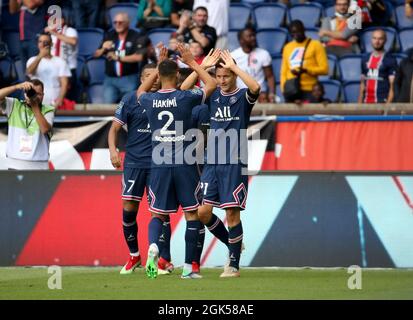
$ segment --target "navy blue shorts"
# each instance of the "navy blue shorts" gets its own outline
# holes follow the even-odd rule
[[[149,211],[160,214],[166,214],[175,213],[178,209],[180,205],[184,211],[192,211],[197,209],[201,202],[200,176],[196,165],[187,166],[151,168],[151,179],[149,191]]]
[[[137,201],[141,201],[144,193],[145,187],[148,189],[149,186],[151,169],[131,168],[125,167],[123,172],[122,181],[122,199],[125,200]]]
[[[248,176],[242,174],[242,170],[245,166],[235,164],[221,165],[207,165],[204,166],[201,178],[201,185],[203,197],[203,204],[206,204],[225,209],[225,208],[238,207],[242,210],[245,210],[248,190]]]

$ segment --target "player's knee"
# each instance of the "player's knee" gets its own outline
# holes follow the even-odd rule
[[[205,205],[200,207],[199,207],[198,211],[198,215],[200,220],[203,224],[207,224],[210,220],[212,215],[212,206]]]
[[[226,216],[229,223],[233,222],[233,223],[241,221],[240,220],[240,209],[238,208],[230,208],[226,209]]]
[[[164,215],[152,212],[152,214],[151,212],[152,218],[159,218],[161,221],[166,222],[164,221],[169,221],[169,217],[168,215]]]
[[[185,219],[188,221],[194,221],[199,220],[198,214],[197,210],[193,210],[195,211],[188,211],[184,212],[185,215]]]
[[[123,200],[123,208],[125,211],[134,212],[138,211],[139,206],[139,202],[127,200]]]

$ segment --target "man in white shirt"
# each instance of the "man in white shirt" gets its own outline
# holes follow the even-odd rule
[[[222,49],[227,49],[228,41],[227,37],[229,28],[229,12],[230,0],[194,0],[193,12],[197,7],[203,7],[207,8],[208,12],[208,20],[207,24],[215,29],[218,37],[216,43],[215,47]]]
[[[48,170],[49,149],[55,110],[52,106],[42,104],[44,93],[43,83],[39,80],[35,79],[30,81],[7,87],[0,89],[0,111],[7,116],[8,126],[8,136],[6,149],[7,163],[7,168],[15,170]],[[25,100],[19,100],[8,96],[18,90],[25,90]]]
[[[71,75],[69,67],[63,59],[59,57],[51,56],[51,50],[52,40],[50,34],[41,34],[38,39],[39,55],[30,58],[27,63],[26,74],[32,79],[40,79],[44,84],[44,103],[54,106],[56,108],[62,105],[62,104],[67,92],[69,79]]]
[[[238,32],[238,39],[241,47],[233,51],[231,54],[239,67],[255,79],[260,85],[261,91],[258,102],[263,103],[270,103],[274,102],[275,90],[275,80],[272,69],[272,59],[268,51],[257,47],[256,37],[256,33],[254,29],[249,26]],[[239,77],[237,80],[237,86],[240,88],[245,88],[246,86]]]
[[[78,51],[78,35],[77,30],[73,28],[68,26],[66,22],[66,18],[63,13],[61,20],[61,29],[51,26],[46,27],[45,30],[46,33],[50,33],[52,38],[52,45],[51,52],[53,56],[61,57],[68,65],[71,71],[71,75],[69,89],[67,96],[70,100],[76,100],[76,93],[77,87],[76,78],[76,74]]]

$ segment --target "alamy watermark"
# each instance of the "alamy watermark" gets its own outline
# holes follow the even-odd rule
[[[52,290],[58,289],[58,290],[62,289],[62,268],[59,266],[54,265],[49,267],[48,268],[48,274],[52,274],[51,275],[48,279],[47,284],[49,289]]]
[[[352,265],[347,269],[347,273],[352,274],[348,279],[347,283],[347,287],[351,290],[361,290],[362,288],[362,269],[360,266],[356,265]]]

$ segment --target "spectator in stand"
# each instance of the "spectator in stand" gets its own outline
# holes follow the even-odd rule
[[[212,26],[207,25],[208,17],[208,10],[204,7],[198,7],[192,15],[192,20],[190,14],[184,13],[181,17],[179,29],[177,31],[178,37],[183,34],[183,39],[185,43],[189,43],[193,40],[197,41],[201,44],[203,49],[205,53],[209,53],[210,50],[215,47],[216,42],[217,38],[216,31]]]
[[[302,101],[305,103],[319,103],[326,104],[331,103],[331,100],[327,98],[324,97],[325,93],[325,90],[323,84],[319,82],[318,82],[313,86],[310,98],[308,100]]]
[[[38,43],[39,55],[30,58],[27,62],[26,73],[30,79],[38,79],[44,83],[44,96],[43,100],[44,104],[52,105],[56,108],[60,107],[63,103],[67,93],[69,80],[71,73],[68,65],[62,58],[54,56],[51,53],[52,39],[50,34],[42,33],[38,39]]]
[[[335,17],[326,17],[322,19],[321,27],[319,32],[320,40],[325,44],[328,54],[336,55],[338,58],[346,54],[350,54],[355,52],[354,47],[358,40],[357,34],[358,30],[348,28],[347,22],[350,16],[348,12],[350,3],[350,0],[336,0],[335,5]]]
[[[194,0],[194,9],[201,7],[205,7],[208,11],[208,25],[214,28],[216,31],[217,38],[215,46],[217,48],[223,49],[227,49],[228,42],[229,20],[229,14],[230,0]]]
[[[171,15],[171,23],[172,27],[178,28],[180,23],[179,22],[182,15],[184,11],[187,11],[192,12],[193,4],[194,0],[173,0],[172,4]]]
[[[52,131],[54,116],[54,107],[43,104],[44,88],[43,83],[39,80],[33,80],[0,89],[0,111],[7,115],[8,127],[8,136],[6,149],[7,167],[12,170],[48,170],[49,148]],[[18,90],[25,90],[25,100],[19,100],[8,96]]]
[[[100,10],[102,2],[101,0],[72,0],[73,15],[74,19],[74,24],[76,29],[83,28],[92,28],[98,25]]]
[[[409,55],[401,61],[396,74],[395,81],[395,90],[396,102],[408,102],[413,103],[413,49],[410,49],[407,54]]]
[[[384,0],[351,0],[349,12],[355,12],[358,6],[361,10],[362,16],[362,26],[363,28],[371,26],[383,26],[387,25],[391,17],[387,10]]]
[[[138,83],[139,67],[139,63],[145,59],[142,50],[148,46],[147,41],[139,40],[139,33],[129,28],[129,16],[125,13],[119,13],[115,15],[113,23],[114,30],[106,33],[101,46],[95,53],[96,58],[104,56],[106,60],[105,68],[104,91],[104,99],[105,103],[115,103],[119,102],[122,96],[131,91],[136,90]]]
[[[194,57],[195,62],[200,65],[205,57],[203,49],[200,43],[196,41],[192,41],[189,46],[190,51],[191,53]]]
[[[38,34],[42,33],[46,25],[47,19],[47,8],[44,4],[44,0],[9,0],[9,11],[12,15],[19,12],[19,31],[20,59],[22,63],[22,66],[25,66],[29,58],[38,54],[37,38]]]
[[[285,45],[283,50],[280,80],[281,89],[284,93],[284,86],[287,80],[296,78],[298,75],[300,78],[299,84],[301,93],[299,98],[292,100],[285,101],[298,103],[303,100],[307,100],[311,98],[311,94],[313,87],[318,81],[318,76],[323,75],[327,75],[329,70],[328,65],[328,61],[326,51],[322,44],[318,41],[310,38],[306,38],[305,33],[305,28],[301,20],[295,20],[290,23],[289,29],[290,35],[293,39],[293,40]],[[304,56],[302,55],[308,42],[308,46]],[[302,68],[300,66],[303,59]]]
[[[169,22],[169,19],[171,14],[172,0],[140,0],[139,4],[138,13],[138,24],[142,29],[149,30],[153,28],[158,28],[166,26]]]
[[[262,103],[274,102],[275,92],[275,80],[272,68],[272,60],[268,51],[257,47],[256,34],[255,30],[251,27],[247,27],[238,32],[238,39],[240,44],[240,48],[238,48],[231,53],[232,56],[240,68],[251,76],[260,84],[261,92],[258,101]],[[239,77],[237,80],[237,86],[240,88],[245,88],[246,86]]]
[[[405,0],[405,13],[406,17],[411,18],[413,17],[413,0]]]
[[[380,29],[378,29],[373,32],[371,41],[373,49],[372,53],[363,56],[361,62],[361,67],[362,71],[358,103],[389,103],[393,102],[394,96],[394,82],[397,66],[397,60],[384,50],[384,46],[386,42],[386,32]]]
[[[63,14],[61,21],[61,28],[60,30],[49,27],[45,27],[45,32],[51,34],[52,40],[52,52],[51,50],[53,56],[61,57],[67,63],[69,67],[71,72],[71,76],[69,86],[69,90],[67,94],[67,98],[71,100],[76,100],[77,80],[76,70],[77,66],[78,45],[78,35],[77,31],[73,28],[67,25],[68,17]]]

